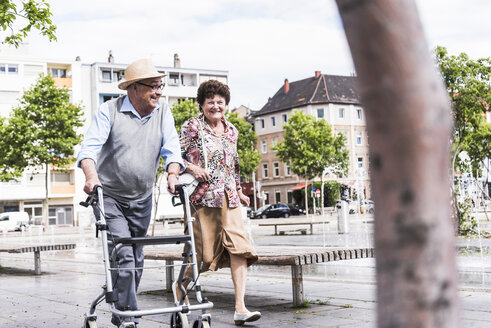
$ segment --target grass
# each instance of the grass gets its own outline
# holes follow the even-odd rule
[[[301,308],[309,308],[311,303],[310,302],[309,300],[304,300],[304,301],[296,307]]]

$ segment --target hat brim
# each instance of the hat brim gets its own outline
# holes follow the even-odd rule
[[[134,79],[129,80],[127,81],[123,81],[118,84],[118,88],[122,90],[127,90],[128,86],[136,82],[147,79],[156,78],[160,77],[161,78],[166,76],[168,74],[160,74],[158,75],[153,75],[145,76]]]

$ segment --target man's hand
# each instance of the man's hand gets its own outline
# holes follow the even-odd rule
[[[99,180],[97,172],[95,167],[95,163],[92,159],[86,158],[81,161],[80,164],[86,178],[86,180],[83,191],[88,194],[92,194],[94,187],[98,185],[102,186],[101,182]]]
[[[95,186],[103,186],[97,177],[94,179],[87,179],[83,189],[85,193],[90,195],[91,194],[93,193]]]
[[[168,165],[167,169],[168,175],[167,177],[168,191],[173,194],[176,194],[175,186],[179,183],[178,180],[177,176],[179,173],[180,168],[180,164],[179,163],[175,163],[173,162]]]
[[[175,194],[176,194],[175,186],[178,184],[178,180],[176,175],[174,174],[168,174],[167,181],[168,185],[168,189],[170,193]]]

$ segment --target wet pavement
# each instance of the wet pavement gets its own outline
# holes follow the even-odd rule
[[[100,293],[104,278],[100,240],[96,240],[92,229],[66,228],[59,227],[42,232],[35,230],[22,234],[18,232],[0,236],[0,244],[35,242],[74,242],[78,247],[74,250],[41,253],[43,275],[33,276],[33,254],[0,254],[0,325],[7,327],[82,327],[83,317],[93,299]],[[376,317],[375,284],[375,259],[360,259],[305,266],[304,277],[305,307],[292,307],[291,272],[289,267],[252,266],[248,273],[246,303],[250,310],[260,311],[264,315],[259,321],[246,325],[250,327],[272,327],[276,326],[297,327],[375,327]],[[457,244],[468,251],[458,258],[459,270],[462,281],[460,287],[463,327],[491,327],[491,256],[489,252],[491,239],[458,239]],[[314,235],[304,235],[288,231],[282,236],[273,236],[273,227],[257,227],[258,220],[252,221],[249,227],[256,245],[293,245],[370,247],[372,226],[365,216],[351,220],[350,233],[346,235],[338,235],[334,223],[314,226]],[[205,294],[214,304],[211,327],[235,327],[233,322],[234,302],[233,287],[228,268],[215,272],[202,274],[200,278]],[[139,292],[139,308],[159,308],[172,306],[172,295],[165,291],[165,270],[163,261],[147,261]],[[139,327],[144,328],[169,327],[170,314],[142,317]],[[107,304],[103,301],[97,308],[97,327],[112,327]],[[159,223],[155,235],[179,234],[182,226],[178,224],[169,225],[164,228]],[[190,324],[198,315],[194,311],[189,316]],[[300,218],[291,218],[287,220],[300,220]],[[482,251],[476,246],[483,246]]]

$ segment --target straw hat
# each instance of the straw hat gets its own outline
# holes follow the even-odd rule
[[[138,81],[151,78],[163,77],[167,74],[163,74],[157,71],[155,67],[152,62],[148,59],[141,59],[132,63],[126,68],[124,76],[125,80],[118,85],[118,89],[126,90],[128,86]]]

